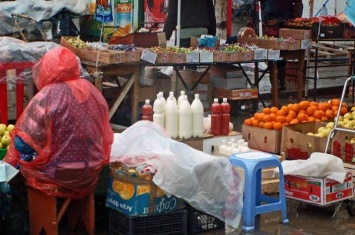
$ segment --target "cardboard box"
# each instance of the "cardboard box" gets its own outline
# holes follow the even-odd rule
[[[184,207],[184,201],[174,196],[169,197],[156,185],[152,182],[152,175],[132,176],[124,173],[120,163],[110,163],[110,173],[107,191],[106,202],[106,206],[130,216],[141,215],[157,214],[159,213],[173,211]]]
[[[283,126],[282,133],[281,148],[281,152],[284,152],[286,159],[290,160],[301,159],[308,159],[311,153],[316,152],[324,152],[326,146],[327,138],[307,135],[308,132],[317,133],[318,128],[325,125],[325,123],[315,122],[305,122],[303,123],[295,124]]]
[[[251,149],[253,149],[266,152],[278,154],[280,153],[280,147],[282,135],[282,131],[280,130],[270,130],[252,126],[248,126],[243,124],[242,127],[242,134],[243,138],[248,144]]]
[[[122,63],[126,62],[126,56],[125,51],[107,50],[103,51],[88,49],[80,49],[78,53],[77,54],[80,59],[83,60],[93,61],[106,64],[115,64]]]
[[[226,60],[226,53],[221,51],[213,51],[213,62],[225,62]]]
[[[284,176],[285,182],[285,189],[286,197],[290,198],[295,199],[309,203],[319,205],[325,205],[343,200],[353,198],[353,191],[352,174],[348,172],[345,179],[343,183],[338,182],[330,179],[324,178],[319,178],[299,176],[289,175]]]
[[[213,96],[219,98],[223,98],[225,97],[231,100],[238,100],[257,99],[258,97],[258,89],[254,88],[246,89],[239,89],[229,90],[221,88],[214,88],[213,91]]]
[[[219,88],[228,90],[237,89],[242,89],[247,88],[247,81],[246,77],[243,76],[231,78],[225,78],[215,77],[211,76],[211,80],[214,85],[215,88]]]
[[[172,53],[166,52],[162,52],[164,53],[157,53],[156,63],[171,63],[172,61]]]
[[[226,78],[234,78],[238,77],[238,78],[243,76],[243,70],[235,66],[227,64],[228,65],[215,65],[211,66],[209,72],[211,77]]]
[[[143,50],[139,49],[135,51],[125,51],[125,62],[127,63],[136,62],[140,61],[142,51]]]
[[[297,40],[310,39],[312,38],[311,31],[312,30],[302,29],[295,29],[285,28],[281,28],[279,31],[279,37],[282,38],[292,38]]]
[[[254,52],[252,51],[246,51],[242,52],[227,52],[225,53],[226,61],[229,62],[245,61],[249,61],[254,59]]]
[[[65,47],[69,49],[77,55],[79,52],[80,48],[76,47],[67,40],[71,39],[77,41],[81,42],[79,43],[85,45],[87,44],[85,42],[81,40],[76,37],[72,36],[62,36],[60,41],[60,45]]]
[[[171,59],[172,63],[186,63],[186,55],[188,54],[184,53],[171,53]]]

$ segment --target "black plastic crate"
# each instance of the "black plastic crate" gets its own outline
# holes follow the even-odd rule
[[[224,229],[226,224],[222,221],[210,215],[200,211],[196,209],[189,205],[186,206],[186,207],[188,211],[188,226],[189,234],[194,234],[215,230],[220,229]]]
[[[181,235],[188,234],[187,217],[187,210],[181,210],[153,215],[141,216],[128,216],[113,209],[109,209],[109,234],[112,235]]]

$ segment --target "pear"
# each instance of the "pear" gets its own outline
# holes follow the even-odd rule
[[[3,135],[4,136],[10,136],[10,135],[9,131],[5,131]]]
[[[3,146],[3,147],[7,147],[10,143],[11,141],[11,137],[7,135],[5,135],[1,138],[1,142]]]
[[[7,131],[11,132],[15,127],[13,124],[9,124],[7,127]]]
[[[6,125],[4,124],[0,124],[0,136],[1,136],[5,133],[6,129]]]

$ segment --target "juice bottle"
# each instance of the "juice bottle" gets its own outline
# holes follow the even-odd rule
[[[177,138],[178,136],[178,110],[176,100],[173,94],[174,93],[170,93],[169,98],[168,96],[165,112],[165,128],[172,138]]]
[[[202,103],[200,99],[199,98],[199,94],[195,94],[195,98],[191,105],[192,113],[192,137],[202,137],[203,135],[203,113],[204,111]]]
[[[164,112],[165,112],[164,108],[164,104],[161,98],[161,94],[157,94],[157,97],[155,101],[154,100],[153,109],[154,113],[153,114],[153,122],[157,123],[164,128],[165,122]]]
[[[178,109],[179,115],[178,120],[179,118],[178,131],[178,135],[180,139],[186,139],[191,138],[192,134],[192,110],[190,104],[187,99],[187,96],[184,96]]]
[[[221,135],[228,135],[229,133],[230,114],[230,106],[228,102],[227,103],[227,98],[223,98],[223,101],[221,105],[222,109],[221,122]]]
[[[218,103],[218,99],[216,98],[215,98],[213,103],[211,106],[211,134],[215,136],[217,136],[221,135],[221,104]]]
[[[151,100],[147,99],[146,98],[145,103],[142,108],[142,120],[146,120],[153,121],[153,109],[150,103],[150,101]]]
[[[124,36],[132,32],[133,32],[133,13],[134,15],[133,6],[133,0],[115,0],[115,4],[114,25],[116,26],[120,26],[120,27],[119,31],[121,35],[119,36]]]

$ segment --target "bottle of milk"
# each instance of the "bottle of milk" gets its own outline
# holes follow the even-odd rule
[[[157,123],[164,128],[165,126],[164,114],[165,110],[163,100],[161,98],[161,93],[160,95],[158,92],[157,97],[153,104],[153,122]]]
[[[170,94],[168,98],[167,97],[167,102],[165,112],[165,128],[172,138],[177,138],[178,136],[178,110],[176,100],[173,93],[170,92]]]
[[[204,111],[202,103],[200,99],[199,98],[199,94],[195,94],[195,98],[191,105],[192,113],[192,137],[202,137],[203,135],[203,115]]]
[[[178,131],[179,131],[178,135],[180,139],[187,139],[191,138],[192,134],[192,110],[190,104],[187,99],[187,96],[183,96],[181,103],[178,110],[179,115],[178,120],[179,118]]]

